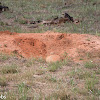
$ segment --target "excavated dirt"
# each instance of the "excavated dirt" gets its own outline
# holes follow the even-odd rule
[[[73,60],[78,60],[83,59],[83,60],[88,58],[98,57],[100,58],[100,37],[94,36],[95,35],[81,34],[70,34],[56,33],[52,32],[40,33],[12,33],[8,31],[3,31],[5,32],[0,32],[0,52],[4,52],[9,54],[13,53],[19,56],[26,57],[24,58],[33,57],[41,57],[45,59],[47,56],[54,55],[59,55],[61,58],[62,59],[66,57],[69,57],[75,59]]]

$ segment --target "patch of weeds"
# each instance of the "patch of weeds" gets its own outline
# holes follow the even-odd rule
[[[100,96],[100,89],[96,89],[96,93],[95,94],[99,96]]]
[[[79,74],[79,70],[81,69],[72,69],[72,71],[67,72],[67,76],[68,74],[72,79],[73,77],[77,78],[77,74]]]
[[[19,98],[19,100],[27,100],[27,96],[29,88],[23,83],[22,83],[18,85]]]
[[[73,79],[72,77],[69,82],[71,85],[72,86],[76,85],[75,84],[74,80]]]
[[[0,60],[4,61],[9,59],[10,56],[6,54],[1,53],[0,56]]]
[[[94,76],[94,72],[84,71],[81,73],[80,71],[79,78],[80,79],[93,78]]]
[[[88,61],[84,63],[84,67],[87,68],[91,69],[96,67],[97,65],[92,62],[92,61]]]
[[[88,90],[88,92],[92,94],[94,96],[95,96],[99,97],[100,95],[100,89],[94,88],[94,90]],[[97,100],[97,99],[96,98],[96,100]]]
[[[0,26],[4,26],[6,24],[4,22],[0,21]]]
[[[73,70],[69,72],[67,72],[67,75],[71,75],[69,76],[71,77],[75,76],[76,72],[75,73],[75,69],[71,69]]]
[[[8,19],[14,18],[16,16],[12,13],[8,12],[3,12],[4,16]]]
[[[11,65],[7,65],[3,66],[3,69],[2,67],[1,72],[4,74],[6,74],[13,73],[11,74],[18,73],[17,66],[18,65],[13,64]]]
[[[26,66],[26,67],[30,67],[34,65],[35,61],[35,58],[31,58],[27,61]]]
[[[79,60],[85,60],[83,58],[79,58]]]
[[[68,74],[71,78],[75,77],[73,78],[79,79],[92,78],[93,78],[95,74],[94,75],[95,72],[94,71],[92,72],[84,70],[77,68],[78,69],[73,69],[73,70],[67,73],[67,76]]]
[[[25,20],[19,20],[19,23],[22,24],[27,24],[27,21]]]
[[[25,0],[20,2],[15,0],[14,1],[10,0],[5,3],[6,2],[2,0],[3,3],[9,7],[11,11],[7,12],[3,12],[4,16],[4,18],[13,19],[16,17],[21,18],[23,17],[27,19],[31,19],[34,18],[34,20],[39,20],[44,19],[42,20],[50,19],[53,17],[51,16],[56,16],[60,17],[63,11],[64,13],[66,8],[67,8],[69,14],[72,15],[73,18],[78,18],[80,20],[80,23],[78,25],[71,23],[66,22],[68,27],[66,27],[66,24],[59,27],[54,27],[55,30],[56,28],[56,31],[70,32],[75,33],[75,32],[86,33],[95,33],[97,30],[98,34],[100,32],[99,25],[99,4],[100,3],[96,2],[100,0],[96,0],[95,3],[96,3],[95,6],[92,4],[93,2],[95,0],[85,0],[85,3],[84,0],[79,1],[77,0],[73,1],[75,0],[67,1],[67,2],[65,7],[63,7],[66,1],[67,0],[55,0],[49,1],[45,0],[39,1],[41,0],[30,0],[30,2],[28,2]],[[32,32],[38,31],[38,29],[41,33],[42,31],[39,27],[37,30],[32,29],[34,30]],[[49,27],[51,26],[48,26],[44,27],[43,28],[44,31],[46,27],[50,28]],[[74,9],[72,9],[72,6],[74,6]],[[27,33],[30,30],[26,30]],[[22,31],[24,32],[24,28]],[[74,11],[75,13],[75,14],[73,13]],[[92,2],[91,2],[89,1],[93,1]],[[13,8],[12,6],[13,4]],[[94,15],[95,13],[95,17]],[[82,19],[80,19],[81,17]],[[51,29],[53,30],[53,28]],[[82,20],[82,23],[81,21]]]
[[[49,64],[48,68],[50,72],[54,72],[59,68],[61,68],[61,63],[57,61],[58,62],[54,62]]]
[[[11,91],[12,92],[7,92],[6,99],[7,100],[16,100],[16,94],[15,93]]]
[[[88,92],[89,91],[92,93],[94,93],[96,88],[95,87],[95,86],[98,82],[97,78],[93,77],[95,78],[87,78],[85,82],[85,86],[87,90],[88,88]]]
[[[69,60],[67,59],[62,60],[64,61],[59,61],[50,63],[48,67],[49,71],[54,72],[58,69],[65,65],[67,65]]]
[[[15,25],[17,26],[14,26],[10,27],[12,26],[7,26],[2,28],[1,31],[10,30],[8,31],[20,33],[27,31],[24,29],[23,32],[20,26],[21,25]]]
[[[1,78],[0,79],[0,86],[3,86],[1,87],[7,86],[7,82],[5,78],[3,77]]]

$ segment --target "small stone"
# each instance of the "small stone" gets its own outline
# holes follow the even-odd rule
[[[55,62],[60,61],[60,56],[58,55],[51,55],[46,57],[46,62],[50,63],[51,62]]]

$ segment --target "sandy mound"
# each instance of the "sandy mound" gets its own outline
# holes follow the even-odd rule
[[[86,56],[93,57],[100,57],[100,37],[95,36],[86,34],[70,34],[56,33],[52,32],[40,33],[27,33],[29,34],[23,33],[12,33],[8,31],[3,31],[5,32],[0,32],[0,50],[1,52],[12,53],[16,54],[20,56],[27,57],[41,57],[46,58],[47,56],[54,55],[58,55],[62,58],[66,57],[70,57],[74,59],[86,59]]]

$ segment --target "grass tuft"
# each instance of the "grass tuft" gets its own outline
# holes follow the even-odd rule
[[[4,74],[8,74],[12,73],[10,74],[18,73],[17,66],[18,65],[13,64],[11,65],[7,65],[3,66],[3,68],[1,70],[2,73]]]
[[[50,63],[49,66],[50,67],[48,67],[50,72],[54,72],[59,68],[61,68],[61,63],[57,61],[58,62]]]
[[[5,78],[3,77],[1,78],[0,79],[0,86],[4,86],[2,87],[7,86],[7,82]]]
[[[19,100],[27,100],[27,95],[29,88],[23,83],[22,83],[18,85],[19,98]]]
[[[98,82],[98,80],[93,78],[90,78],[86,79],[85,87],[89,90],[89,91],[94,92],[96,88],[95,87],[95,86]]]
[[[85,61],[84,67],[87,68],[91,69],[96,67],[98,65],[95,64],[91,61],[87,61],[86,63]]]
[[[10,56],[6,54],[2,53],[0,53],[0,60],[4,61],[9,59]]]
[[[62,67],[63,66],[68,64],[68,60],[66,59],[62,60],[64,61],[59,61],[50,63],[48,67],[49,71],[54,72],[58,69]]]

